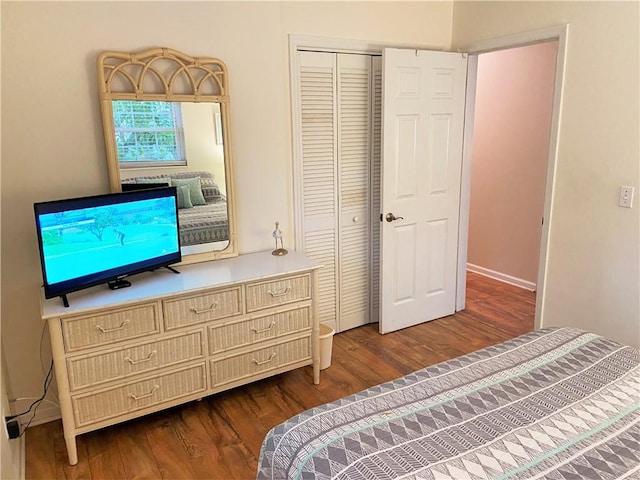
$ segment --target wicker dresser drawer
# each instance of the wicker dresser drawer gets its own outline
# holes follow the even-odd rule
[[[67,359],[67,368],[71,390],[76,390],[113,380],[126,378],[132,375],[169,366],[204,357],[204,330],[199,330],[151,342],[119,349],[103,353],[71,358]]]
[[[92,347],[99,346],[160,332],[160,328],[158,303],[151,303],[123,309],[116,309],[106,313],[87,316],[70,317],[62,320],[62,327],[66,352],[70,352]]]
[[[246,286],[246,293],[247,313],[261,309],[311,298],[310,285],[310,276],[307,274],[303,275],[287,277],[282,279],[250,284]]]
[[[163,301],[165,329],[169,330],[222,318],[233,316],[242,313],[241,297],[241,287],[236,287],[231,289],[218,291]]]
[[[209,326],[208,331],[209,353],[213,355],[231,349],[279,337],[311,328],[311,321],[310,306],[279,312],[274,314],[226,324]]]
[[[219,359],[210,360],[211,382],[213,388],[224,384],[256,375],[307,359],[311,360],[311,336],[289,341],[237,355]]]
[[[205,364],[203,363],[180,370],[95,393],[72,397],[76,425],[80,427],[174,400],[186,396],[206,391],[206,371]]]

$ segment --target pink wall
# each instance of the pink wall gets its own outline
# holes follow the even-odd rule
[[[479,55],[472,153],[472,168],[468,263],[534,284],[537,278],[542,216],[543,212],[557,46],[556,41]]]

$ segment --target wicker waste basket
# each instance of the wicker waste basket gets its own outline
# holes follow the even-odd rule
[[[319,335],[320,351],[320,369],[322,370],[328,368],[331,364],[332,349],[333,337],[335,333],[335,330],[328,326],[320,323]]]

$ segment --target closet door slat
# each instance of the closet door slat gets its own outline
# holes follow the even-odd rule
[[[371,240],[372,244],[371,259],[371,322],[378,322],[380,307],[379,303],[380,291],[380,234],[381,226],[379,218],[381,212],[381,149],[382,101],[382,62],[381,57],[371,57],[373,82],[371,106],[373,110],[372,117],[371,167]]]

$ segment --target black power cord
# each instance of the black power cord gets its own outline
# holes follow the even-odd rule
[[[50,385],[53,378],[52,375],[54,363],[52,358],[48,372],[44,381],[43,390],[43,394],[36,400],[30,405],[28,409],[20,413],[13,415],[5,417],[5,422],[9,425],[11,421],[17,418],[25,415],[29,413],[34,409],[31,417],[20,434],[17,436],[22,436],[26,430],[32,422],[35,417],[37,409],[44,400]]]

